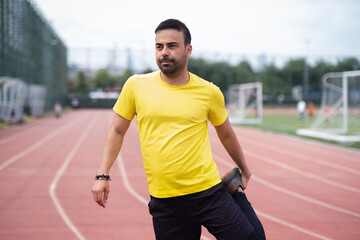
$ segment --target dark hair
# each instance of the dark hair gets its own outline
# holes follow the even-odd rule
[[[184,36],[184,40],[185,46],[191,43],[191,35],[189,30],[186,25],[182,22],[176,19],[167,19],[159,24],[155,31],[155,35],[158,31],[169,29],[175,29],[179,31],[183,32]]]

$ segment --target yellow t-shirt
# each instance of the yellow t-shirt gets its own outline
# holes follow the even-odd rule
[[[160,70],[152,73],[130,77],[126,83],[113,109],[119,115],[129,120],[136,116],[139,132],[142,156],[150,194],[155,197],[162,198],[180,196],[206,190],[221,182],[217,167],[212,157],[210,142],[208,134],[207,119],[215,126],[221,125],[227,118],[223,95],[217,86],[190,73],[190,81],[184,86],[170,86],[160,79]]]

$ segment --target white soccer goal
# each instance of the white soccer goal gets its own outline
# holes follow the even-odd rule
[[[360,71],[346,71],[348,72],[330,73],[325,74],[322,78],[322,103],[318,114],[312,126],[308,129],[298,129],[296,134],[342,142],[356,142],[360,141]]]
[[[26,103],[27,85],[22,80],[9,77],[0,77],[0,119],[6,122],[17,122],[22,120],[23,110]]]
[[[33,117],[38,117],[44,114],[45,109],[46,99],[47,90],[45,86],[33,84],[30,84],[28,88],[28,92],[27,103],[30,108],[30,112]]]
[[[228,95],[227,110],[229,115],[229,119],[231,123],[236,124],[254,124],[262,122],[262,110],[263,106],[262,95],[262,85],[259,81],[254,83],[236,84],[229,87]]]

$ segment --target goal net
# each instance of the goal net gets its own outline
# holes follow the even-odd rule
[[[231,123],[236,124],[254,124],[262,122],[262,85],[259,81],[254,83],[239,84],[231,85],[229,88],[228,95],[227,110],[229,115],[229,119]]]
[[[302,135],[319,138],[341,142],[356,142],[360,141],[360,71],[347,71],[349,72],[331,73],[325,74],[322,78],[322,103],[318,114],[315,120],[309,129],[298,129],[297,134]]]

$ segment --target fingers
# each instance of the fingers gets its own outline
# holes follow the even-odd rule
[[[103,199],[103,194],[100,192],[92,190],[94,200],[101,206],[104,208],[105,208],[105,203]]]
[[[244,188],[243,189],[244,191],[247,187],[247,186],[249,179],[244,176],[242,176],[242,183]]]
[[[105,191],[103,197],[104,195],[103,201],[104,199],[104,203],[107,203],[108,195],[109,195],[109,191]]]
[[[92,189],[92,193],[93,195],[94,201],[104,208],[106,207],[106,205],[110,190],[107,184],[103,184],[99,183],[101,181],[96,181]]]

